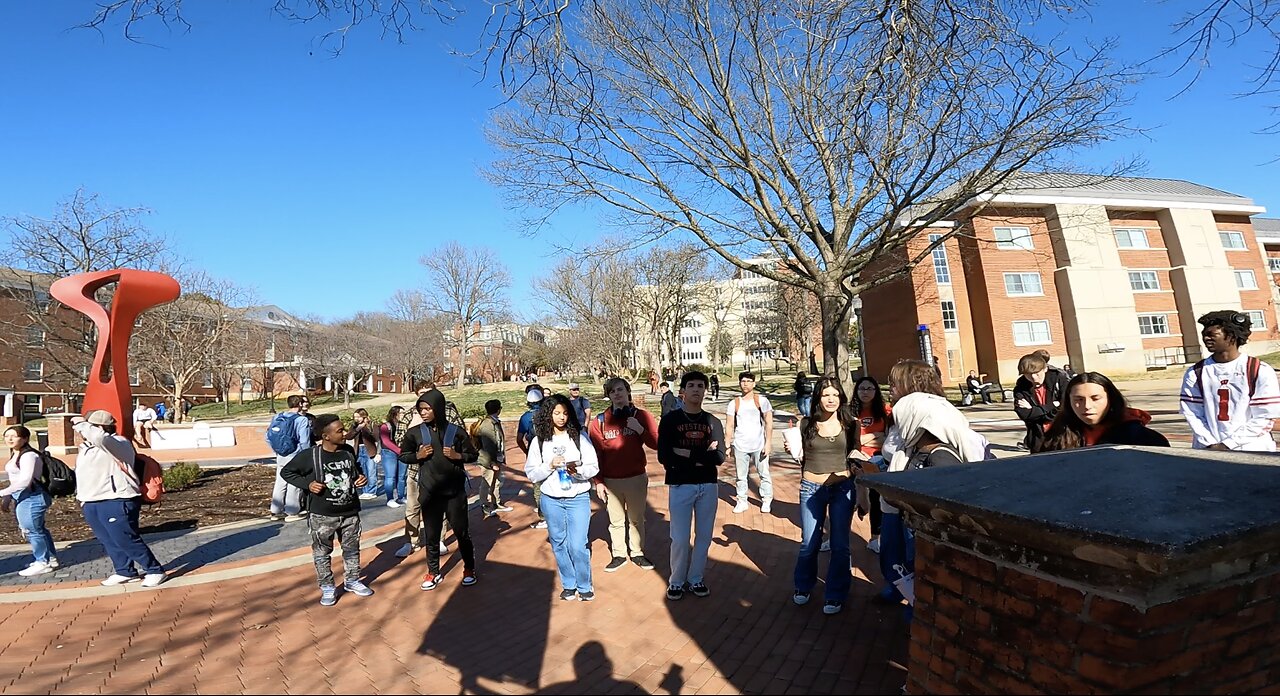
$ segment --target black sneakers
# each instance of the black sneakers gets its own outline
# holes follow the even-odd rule
[[[565,589],[560,593],[559,598],[564,601],[575,601],[579,598],[576,590]]]
[[[651,570],[654,568],[654,564],[646,557],[642,555],[632,556],[630,560],[638,567],[645,570]]]
[[[707,597],[710,593],[709,588],[703,583],[697,583],[690,586],[689,590],[697,597]]]
[[[668,587],[666,594],[666,598],[671,601],[677,601],[683,598],[685,589],[684,591],[684,586],[672,585]]]
[[[615,572],[627,563],[627,559],[623,557],[613,557],[611,561],[604,568],[605,572]]]

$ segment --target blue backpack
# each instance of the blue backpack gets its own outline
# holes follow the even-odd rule
[[[281,456],[288,456],[297,451],[299,443],[296,431],[295,422],[302,415],[291,412],[284,412],[276,415],[272,420],[267,430],[267,441],[273,452]]]

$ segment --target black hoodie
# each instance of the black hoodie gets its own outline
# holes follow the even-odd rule
[[[449,498],[465,493],[466,475],[462,465],[477,461],[478,453],[465,429],[461,426],[457,427],[452,443],[442,443],[447,427],[445,416],[445,398],[439,390],[431,389],[421,395],[415,405],[426,402],[433,407],[433,422],[409,428],[404,435],[399,460],[407,464],[419,464],[418,481],[420,498],[434,497]],[[420,461],[417,457],[417,451],[420,445],[430,443],[434,451],[428,460]],[[449,444],[463,459],[454,461],[444,456],[443,451],[445,444]]]

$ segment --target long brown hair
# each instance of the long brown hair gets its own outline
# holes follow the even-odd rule
[[[826,415],[821,404],[821,394],[828,388],[836,389],[839,399],[839,403],[834,414],[845,432],[847,449],[850,442],[856,447],[860,439],[860,424],[855,410],[851,407],[838,379],[831,376],[824,376],[818,382],[815,388],[815,400],[811,417],[806,418],[802,432],[802,441],[807,444],[817,436],[817,424],[819,420],[819,413]]]
[[[1124,422],[1127,410],[1127,403],[1123,395],[1110,379],[1101,373],[1093,372],[1084,372],[1071,379],[1065,389],[1064,399],[1066,402],[1048,429],[1045,439],[1037,451],[1043,452],[1079,448],[1084,446],[1084,432],[1087,426],[1076,414],[1071,405],[1071,392],[1076,387],[1087,383],[1100,385],[1106,394],[1108,402],[1107,411],[1101,420],[1098,427],[1105,431]]]
[[[892,389],[894,385],[899,386],[901,393],[894,398],[899,398],[911,393],[928,393],[945,397],[945,393],[940,379],[934,368],[922,360],[901,360],[889,370],[888,381]]]

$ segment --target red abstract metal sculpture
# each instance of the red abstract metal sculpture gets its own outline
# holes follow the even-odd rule
[[[97,329],[97,344],[95,356],[87,382],[82,414],[99,408],[115,415],[118,434],[132,440],[132,396],[128,378],[128,345],[137,317],[147,309],[176,300],[181,295],[178,281],[163,273],[128,269],[117,269],[75,275],[55,281],[50,288],[50,294],[61,303],[80,312],[92,320]],[[114,282],[116,286],[109,313],[95,298],[96,291]]]

